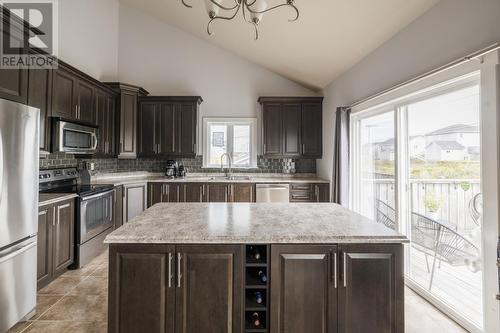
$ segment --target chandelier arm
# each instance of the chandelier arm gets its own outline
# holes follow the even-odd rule
[[[242,11],[244,20],[248,23],[253,24],[252,20],[247,18],[247,15],[244,4],[242,7]]]
[[[235,11],[233,15],[228,17],[220,16],[215,16],[209,20],[208,24],[207,25],[207,33],[210,35],[214,34],[212,33],[210,28],[213,21],[218,20],[231,20],[235,18],[239,11],[241,6],[241,4],[239,4]]]
[[[257,0],[255,0],[251,3],[248,3],[248,0],[244,0],[245,3],[247,7],[252,6],[256,3]]]
[[[235,1],[235,5],[232,7],[226,7],[218,3],[217,1],[213,0],[208,0],[212,3],[218,7],[224,10],[232,10],[236,9],[236,8],[241,5],[236,1],[238,0],[233,0]],[[181,0],[183,1],[185,0]]]
[[[253,22],[252,23],[253,27],[254,25],[255,31],[255,40],[258,40],[259,38],[258,27],[257,23]]]
[[[265,13],[281,7],[286,7],[284,6],[290,7],[294,9],[296,13],[296,17],[293,19],[288,21],[292,22],[298,20],[299,16],[299,12],[297,8],[294,4],[286,3],[284,4],[277,5],[262,11],[255,11],[251,9],[248,5],[246,6],[248,11],[251,13],[256,14],[263,14]]]
[[[192,8],[192,5],[186,3],[185,0],[181,0],[183,5],[189,8]]]

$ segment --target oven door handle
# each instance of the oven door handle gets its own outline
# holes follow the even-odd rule
[[[80,197],[82,202],[94,199],[96,199],[111,195],[113,194],[113,190],[111,190],[101,193],[100,193],[93,195]]]
[[[96,150],[96,149],[98,145],[98,141],[97,136],[95,132],[92,132],[91,134],[93,143],[92,150]]]

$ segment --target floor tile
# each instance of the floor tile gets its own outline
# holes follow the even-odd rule
[[[67,272],[62,275],[64,276],[90,276],[92,272],[93,272],[102,264],[96,263],[90,263],[85,266],[79,269],[72,270],[68,270]]]
[[[6,332],[9,333],[20,333],[24,331],[25,329],[31,325],[32,325],[32,322],[24,321],[25,322],[20,322],[18,323],[8,331]]]
[[[82,322],[60,321],[35,321],[32,325],[27,328],[23,333],[106,333],[107,329],[107,324],[104,322]]]
[[[36,314],[31,318],[28,320],[35,320],[38,318],[59,300],[62,298],[62,295],[46,295],[39,294],[37,297]]]
[[[106,263],[107,264],[103,264],[97,268],[94,272],[92,272],[91,276],[102,277],[108,277],[108,264]]]
[[[70,293],[70,295],[107,295],[108,281],[107,277],[94,276],[90,276],[78,284]]]
[[[49,320],[84,321],[107,321],[107,296],[101,295],[69,295],[63,297],[60,301],[43,314],[38,320]]]
[[[43,295],[64,295],[68,293],[72,289],[86,277],[79,276],[60,276],[55,280],[45,287],[38,292],[38,294]]]

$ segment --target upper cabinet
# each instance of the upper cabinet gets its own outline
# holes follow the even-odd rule
[[[170,156],[192,157],[196,156],[196,141],[198,110],[202,100],[199,96],[187,97],[169,97],[151,96],[139,98],[138,107],[138,156],[143,157]]]
[[[115,142],[115,125],[116,121],[115,114],[116,113],[115,106],[115,96],[113,93],[100,89],[96,89],[95,94],[95,115],[94,117],[98,126],[98,143],[96,155],[102,157],[113,157],[116,155]]]
[[[52,116],[64,118],[70,120],[87,122],[88,123],[96,123],[94,109],[94,104],[95,86],[90,82],[86,80],[79,75],[69,66],[61,62],[53,74],[52,95]]]
[[[116,135],[114,136],[118,138],[117,146],[118,158],[125,159],[133,159],[137,157],[138,148],[137,141],[137,119],[137,102],[139,97],[147,96],[148,92],[140,87],[117,82],[111,82],[106,84],[111,87],[117,95],[116,102]]]
[[[262,107],[262,152],[265,157],[278,158],[322,158],[322,97],[262,97],[258,99]]]

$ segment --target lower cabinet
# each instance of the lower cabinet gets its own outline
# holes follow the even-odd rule
[[[129,220],[143,212],[146,208],[147,204],[147,183],[140,183],[136,184],[129,184],[123,186],[123,223],[129,222]]]
[[[116,229],[123,225],[123,199],[124,195],[123,186],[120,185],[115,187],[115,201],[113,210],[114,212],[114,229]]]
[[[74,234],[75,210],[74,199],[40,207],[38,217],[37,262],[37,287],[39,289],[46,285],[58,276],[67,270],[68,266],[73,263],[74,257]]]
[[[185,186],[185,202],[204,202],[205,200],[205,185],[202,183],[187,183]]]
[[[272,247],[271,254],[271,332],[301,333],[305,332],[318,333],[332,333],[337,332],[337,296],[338,292],[336,276],[337,272],[336,266],[337,246],[296,245],[277,245]]]
[[[339,332],[371,332],[375,333],[390,332],[404,332],[404,289],[403,244],[378,244],[374,245],[366,244],[352,244],[340,246],[341,276],[339,286],[339,295],[338,299],[339,309]]]
[[[330,189],[329,184],[325,183],[320,183],[316,184],[312,183],[292,183],[290,186],[290,202],[330,202]]]
[[[186,202],[186,186],[189,184],[161,183],[155,182],[153,183],[148,183],[148,190],[147,207],[150,207],[157,203],[164,202]]]
[[[255,197],[254,184],[236,183],[231,184],[227,183],[199,183],[201,182],[179,184],[177,183],[153,183],[148,183],[148,196],[147,203],[148,207],[161,202],[255,202]]]
[[[234,333],[241,332],[242,322],[241,314],[242,310],[243,259],[241,245],[202,246],[198,245],[150,245],[110,246],[110,266],[108,332],[131,332]]]
[[[214,183],[212,184],[208,184],[206,185],[207,189],[207,199],[206,197],[207,202],[229,202],[229,197],[230,185],[225,183]]]
[[[250,183],[246,184],[242,183],[233,183],[235,184],[231,184],[230,195],[231,193],[231,202],[240,202],[244,203],[246,202],[248,203],[255,202],[255,185]]]

